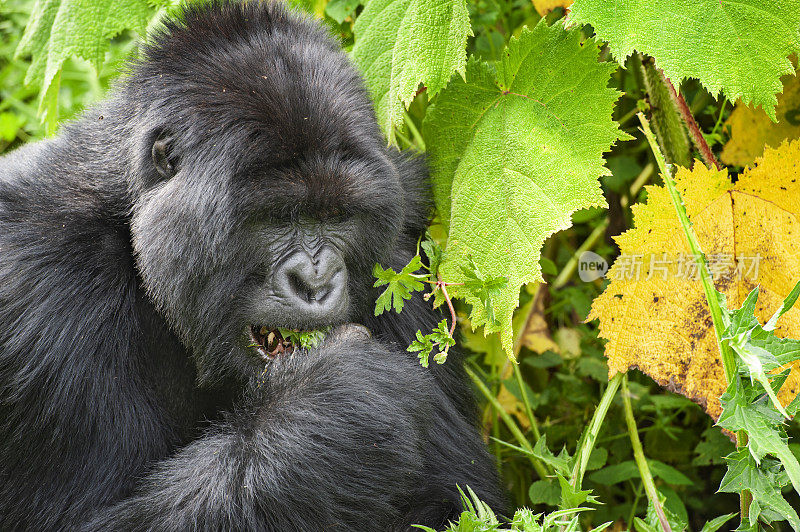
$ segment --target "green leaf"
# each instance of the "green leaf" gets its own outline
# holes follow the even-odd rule
[[[394,128],[402,124],[404,110],[414,98],[421,84],[425,86],[429,99],[445,87],[454,72],[465,75],[467,37],[472,34],[465,0],[370,0],[354,24],[355,44],[352,51],[353,59],[363,74],[375,105],[379,124],[390,142],[394,142]]]
[[[61,70],[64,61],[73,56],[81,57],[91,62],[98,70],[102,64],[112,38],[126,30],[133,30],[143,36],[148,21],[156,12],[156,7],[164,2],[145,0],[94,0],[90,2],[78,0],[37,0],[15,54],[18,57],[32,55],[32,61],[25,78],[25,84],[41,83],[40,95],[44,96],[57,73]]]
[[[508,281],[504,276],[488,277],[484,276],[475,264],[471,257],[468,257],[468,266],[461,265],[461,270],[464,277],[463,285],[465,290],[468,291],[468,296],[479,299],[488,324],[500,325],[495,317],[492,302],[493,298],[499,297],[502,291],[506,286]]]
[[[636,478],[640,478],[640,473],[636,464],[634,461],[629,460],[606,467],[589,475],[589,479],[597,483],[605,485],[610,485]],[[693,485],[692,481],[682,473],[676,469],[662,462],[648,458],[647,462],[653,476],[661,479],[670,484],[677,485]]]
[[[635,516],[634,521],[635,527],[637,532],[661,532],[660,527],[651,525],[646,522],[640,518],[636,517]]]
[[[787,56],[799,50],[800,0],[738,0],[734,2],[715,0],[574,0],[568,21],[578,24],[592,24],[599,38],[607,41],[614,55],[621,64],[635,50],[653,56],[657,65],[676,84],[687,78],[697,78],[714,96],[722,90],[731,101],[741,98],[745,104],[760,105],[775,120],[776,93],[782,92],[781,76],[795,72]]]
[[[428,232],[425,239],[421,241],[421,246],[428,259],[430,273],[434,276],[436,275],[443,256],[443,251],[440,245],[432,239],[429,232]]]
[[[778,319],[787,311],[792,308],[800,295],[800,282],[798,282],[784,300],[781,306],[763,327],[765,331],[770,331],[774,330]]]
[[[325,327],[321,329],[310,331],[298,331],[289,329],[281,328],[278,329],[282,337],[305,349],[315,348],[319,346],[332,327]]]
[[[715,532],[721,528],[725,524],[737,514],[729,513],[718,517],[706,523],[701,530],[701,532]]]
[[[740,360],[739,371],[748,377],[752,381],[758,381],[770,398],[776,409],[786,418],[790,417],[788,413],[777,399],[777,393],[785,381],[787,375],[773,373],[778,367],[796,361],[800,352],[800,341],[789,339],[778,339],[772,332],[778,319],[793,306],[800,294],[800,284],[799,282],[785,299],[782,305],[765,326],[761,326],[754,314],[758,295],[758,286],[750,291],[741,308],[730,311],[724,306],[725,298],[718,291],[717,296],[722,304],[723,316],[726,326],[722,339],[727,341]]]
[[[754,524],[759,518],[763,521],[769,523],[775,520],[787,520],[795,531],[800,531],[800,519],[790,504],[783,498],[780,488],[787,483],[786,474],[781,471],[780,464],[773,460],[765,460],[759,465],[746,449],[740,449],[726,457],[729,469],[721,481],[719,492],[738,493],[745,489],[750,491],[753,497],[753,502],[750,509],[749,521]]]
[[[567,479],[560,475],[557,476],[561,490],[561,507],[565,509],[577,508],[585,502],[599,502],[595,497],[591,496],[592,490],[584,490],[576,489]]]
[[[416,255],[398,274],[392,268],[384,269],[377,263],[373,269],[373,274],[377,279],[373,286],[376,287],[388,285],[376,300],[374,315],[378,315],[393,308],[398,314],[403,310],[404,301],[412,298],[412,292],[424,290],[424,285],[413,273],[423,267],[420,256]]]
[[[532,504],[546,504],[552,506],[558,505],[561,493],[560,487],[551,480],[539,480],[532,483],[529,489],[529,497]]]
[[[349,16],[353,14],[357,7],[362,4],[362,0],[332,0],[325,5],[325,13],[340,24]]]
[[[800,492],[800,463],[788,447],[780,413],[766,401],[751,402],[751,397],[738,390],[734,381],[728,388],[725,394],[721,396],[720,400],[723,405],[723,411],[717,423],[721,427],[733,432],[744,429],[748,435],[747,448],[758,465],[766,455],[772,455],[779,459],[796,491]]]
[[[552,453],[547,446],[546,439],[546,435],[543,435],[536,443],[532,451],[534,456],[552,467],[558,473],[564,476],[568,476],[570,474],[571,458],[564,447],[557,457]]]
[[[462,286],[448,286],[448,291],[472,304],[471,324],[474,328],[485,324],[484,334],[502,331],[502,344],[507,353],[512,353],[511,319],[523,283],[542,280],[539,261],[542,244],[549,235],[571,226],[571,214],[578,209],[605,203],[597,177],[608,174],[602,156],[618,138],[626,138],[611,119],[613,105],[620,93],[606,86],[616,65],[597,62],[598,48],[592,40],[582,42],[579,30],[565,31],[561,24],[540,23],[532,30],[524,29],[518,38],[512,38],[497,67],[471,59],[467,66],[467,83],[456,76],[429,109],[422,129],[430,156],[436,206],[449,232],[445,258],[440,269],[443,280],[455,283],[465,282],[464,267],[470,268],[470,257],[485,278],[506,277],[509,283],[491,303],[498,324],[492,322],[479,298]]]

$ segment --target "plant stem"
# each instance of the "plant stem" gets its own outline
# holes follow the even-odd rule
[[[512,369],[515,375],[516,380],[520,390],[528,419],[530,424],[534,439],[534,442],[537,443],[541,437],[538,425],[538,422],[533,413],[527,394],[526,388],[524,384],[518,362],[511,362]]]
[[[643,483],[639,483],[637,487],[635,488],[634,499],[629,516],[626,522],[629,530],[634,528],[632,524],[636,515],[636,511],[638,506],[638,503],[641,497],[643,487],[644,487]]]
[[[689,131],[690,135],[699,151],[706,165],[711,166],[719,170],[721,167],[710,148],[705,139],[685,100],[682,95],[665,75],[661,69],[657,69],[660,75],[668,89],[672,98],[676,105]]]
[[[437,285],[442,291],[442,292],[451,314],[451,320],[452,322],[449,333],[452,338],[455,331],[456,326],[457,316],[453,305],[450,297],[447,291],[446,287],[446,283],[442,282],[440,275]]]
[[[609,382],[607,387],[595,411],[583,438],[579,449],[576,453],[576,462],[570,479],[570,483],[576,490],[580,490],[583,477],[585,473],[587,464],[596,442],[601,427],[612,401],[618,390],[622,379],[623,373],[617,373]]]
[[[522,448],[526,450],[531,463],[541,479],[548,477],[548,472],[543,463],[533,455],[533,449],[529,442],[517,424],[505,410],[494,395],[485,384],[469,367],[465,367],[465,371],[483,396],[489,401],[503,420],[512,434],[518,442]]]
[[[650,470],[645,457],[633,414],[628,385],[628,375],[624,374],[622,380],[622,393],[626,422],[634,454],[634,458],[642,480],[647,496],[654,508],[662,528],[666,532],[672,532],[671,528],[665,514]]]
[[[697,264],[704,292],[708,305],[723,366],[727,385],[738,378],[736,360],[732,351],[727,343],[721,340],[725,329],[722,313],[705,256],[702,251],[670,171],[667,168],[660,150],[646,118],[640,112],[639,116],[644,132],[660,170],[685,236]],[[751,497],[747,490],[740,491],[741,517],[748,515]],[[740,447],[747,444],[747,433],[741,430],[736,432],[736,446]]]
[[[646,118],[641,113],[639,117],[643,127],[643,131],[651,147],[663,178],[690,249],[697,263],[703,288],[709,307],[716,336],[718,348],[721,354],[727,382],[730,383],[736,376],[736,365],[732,350],[722,342],[722,335],[725,328],[716,292],[706,260],[687,214],[685,208],[670,171],[666,166],[665,162]]]
[[[637,177],[631,185],[627,196],[623,196],[620,201],[623,208],[628,207],[629,204],[635,202],[637,195],[641,189],[650,179],[655,169],[655,165],[651,162],[649,162]]]
[[[552,289],[557,289],[565,285],[575,272],[581,254],[593,247],[604,234],[610,222],[607,216],[592,232],[589,236],[574,253],[552,284]]]
[[[534,442],[538,442],[541,436],[537,420],[533,413],[527,393],[527,390],[523,383],[521,372],[519,368],[519,353],[521,349],[522,337],[532,316],[537,310],[539,299],[542,295],[544,287],[543,283],[538,283],[537,288],[522,327],[519,330],[514,340],[513,350],[514,356],[514,360],[510,363],[520,390],[528,419],[534,436]]]

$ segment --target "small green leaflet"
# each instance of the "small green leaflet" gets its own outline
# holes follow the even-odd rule
[[[463,284],[464,288],[470,295],[479,299],[485,313],[487,322],[496,326],[500,325],[494,314],[492,299],[500,296],[501,292],[508,284],[508,280],[504,277],[500,276],[487,278],[481,274],[471,257],[468,257],[469,262],[468,266],[460,266],[465,279]]]
[[[355,44],[352,51],[353,59],[365,78],[376,109],[379,124],[390,142],[394,142],[394,128],[402,124],[405,107],[413,100],[421,84],[425,86],[429,99],[445,87],[455,71],[463,77],[465,73],[467,39],[472,33],[465,0],[369,0],[354,24]]]
[[[399,313],[403,310],[404,301],[412,298],[412,292],[424,290],[424,285],[419,279],[427,277],[426,275],[413,275],[416,271],[423,267],[420,256],[416,255],[412,261],[402,269],[400,273],[395,272],[392,268],[384,269],[377,263],[373,269],[373,274],[377,279],[373,286],[376,287],[388,285],[377,299],[374,312],[376,316],[393,308]]]
[[[740,97],[745,104],[759,105],[775,120],[776,93],[782,92],[780,76],[794,72],[788,55],[800,51],[800,0],[738,0],[734,2],[717,0],[575,0],[568,19],[570,23],[591,24],[600,39],[608,41],[613,54],[621,64],[635,50],[653,56],[657,65],[676,84],[686,78],[697,78],[714,96],[721,91],[733,102]]]
[[[751,454],[745,449],[740,449],[726,457],[728,470],[721,482],[719,492],[739,493],[744,489],[749,490],[753,497],[748,518],[750,523],[755,523],[760,519],[768,524],[773,521],[788,520],[794,531],[800,530],[800,520],[796,512],[784,498],[780,488],[788,483],[788,479],[776,460],[765,460],[760,465],[756,463]]]
[[[90,61],[98,70],[103,62],[105,53],[109,48],[111,38],[130,28],[143,36],[148,20],[157,12],[157,7],[165,3],[151,0],[110,0],[86,2],[79,0],[37,0],[15,54],[18,58],[32,54],[32,61],[25,78],[25,84],[40,83],[42,98],[66,59],[76,55]]]
[[[435,202],[444,223],[450,230],[440,274],[451,296],[464,298],[473,308],[470,318],[474,327],[485,325],[484,334],[501,331],[501,341],[507,353],[512,353],[511,319],[522,283],[542,280],[539,260],[541,248],[547,236],[571,226],[571,214],[580,208],[605,205],[598,178],[609,173],[601,156],[617,140],[626,137],[611,119],[614,103],[621,93],[606,86],[617,65],[598,62],[598,46],[591,40],[581,42],[580,30],[566,31],[559,22],[551,26],[541,22],[532,30],[523,30],[519,38],[512,38],[498,66],[472,60],[467,64],[466,80],[455,76],[429,109],[422,129],[430,156]],[[464,272],[471,268],[471,259],[486,279],[505,277],[509,281],[491,301],[492,320],[480,298],[462,284],[469,280]]]
[[[558,455],[554,455],[547,446],[545,434],[537,442],[533,449],[532,454],[545,463],[553,468],[558,481],[561,493],[561,500],[560,505],[562,509],[577,508],[582,504],[586,502],[595,503],[599,502],[597,498],[591,494],[593,490],[581,490],[573,486],[569,481],[577,456],[570,456],[565,446]]]
[[[424,335],[418,329],[416,332],[416,338],[406,350],[410,352],[419,352],[418,357],[422,366],[427,368],[429,365],[429,357],[435,346],[439,349],[434,359],[437,364],[443,364],[446,360],[449,347],[455,345],[455,340],[450,334],[446,320],[442,320],[431,333]]]

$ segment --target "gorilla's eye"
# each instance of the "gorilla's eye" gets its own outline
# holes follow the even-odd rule
[[[171,178],[176,172],[176,159],[172,151],[173,138],[170,136],[161,135],[154,141],[151,152],[153,163],[158,173],[165,179]]]

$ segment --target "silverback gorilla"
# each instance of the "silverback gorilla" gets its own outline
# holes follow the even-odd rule
[[[386,148],[361,79],[327,31],[273,3],[213,3],[188,8],[151,39],[111,96],[53,138],[25,146],[0,159],[0,528],[4,530],[407,530],[413,522],[439,527],[462,511],[457,486],[470,488],[501,512],[505,504],[493,462],[474,427],[472,396],[458,357],[427,371],[404,349],[417,329],[430,329],[441,318],[420,299],[411,300],[402,314],[375,318],[371,270],[376,262],[399,268],[410,260],[430,214],[423,163]],[[271,356],[253,343],[278,327],[307,330],[334,327],[320,347]]]

